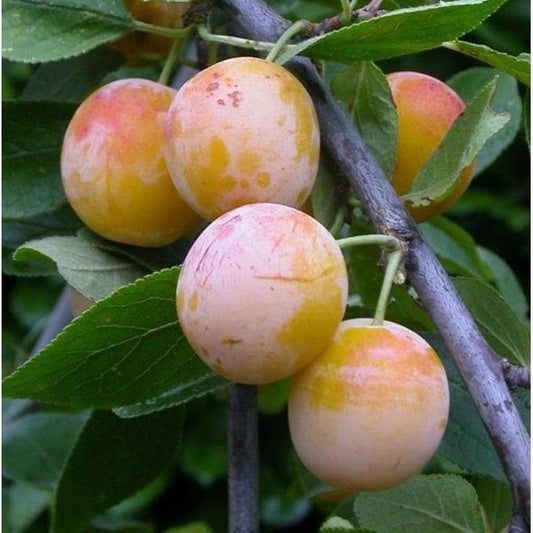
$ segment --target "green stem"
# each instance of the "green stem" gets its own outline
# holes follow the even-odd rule
[[[372,324],[378,326],[383,325],[384,320],[392,286],[399,266],[403,256],[402,248],[398,248],[388,253],[388,260],[381,289],[373,319]]]
[[[304,21],[300,20],[293,24],[283,33],[270,51],[266,58],[267,61],[275,62],[275,59],[281,50],[287,43],[291,38],[301,32],[305,28],[306,24]]]
[[[379,234],[372,234],[370,235],[360,235],[343,238],[337,240],[337,243],[341,249],[347,249],[355,246],[371,244],[376,245],[384,245],[393,246],[395,249],[401,246],[399,242],[396,238],[390,236]]]
[[[186,37],[191,30],[190,26],[183,28],[170,28],[159,26],[136,20],[134,20],[135,26],[137,30],[142,32],[155,34],[176,39]]]
[[[336,236],[343,226],[348,209],[346,205],[343,205],[339,210],[333,223],[329,230],[332,235]]]
[[[350,2],[347,0],[341,0],[342,10],[342,18],[344,25],[346,25],[350,23],[351,19],[351,15]]]
[[[390,294],[399,266],[403,257],[403,251],[400,241],[394,237],[380,234],[362,235],[349,237],[337,240],[338,245],[342,249],[346,249],[355,246],[370,244],[379,245],[384,245],[389,248],[387,265],[376,308],[372,323],[374,325],[382,325],[383,323]]]
[[[165,61],[165,63],[159,77],[158,82],[164,85],[168,85],[172,70],[178,59],[180,51],[184,41],[184,38],[179,38],[175,40],[175,41]]]
[[[205,25],[198,25],[198,33],[201,38],[209,42],[214,42],[259,51],[270,51],[275,46],[274,43],[240,38],[231,36],[213,34],[208,31]]]

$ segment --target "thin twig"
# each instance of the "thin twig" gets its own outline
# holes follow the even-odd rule
[[[507,361],[502,361],[502,367],[505,379],[507,383],[510,388],[521,387],[526,388],[530,388],[530,370],[529,368],[513,365]]]

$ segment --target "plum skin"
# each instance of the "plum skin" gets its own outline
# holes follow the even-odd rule
[[[317,175],[320,145],[318,121],[312,101],[302,84],[283,67],[262,59],[251,57],[239,57],[221,61],[198,73],[180,88],[170,108],[165,131],[165,155],[167,164],[177,189],[190,206],[209,221],[230,210],[245,204],[269,202],[300,208],[308,198]]]
[[[429,344],[414,332],[400,325],[387,321],[381,326],[373,326],[371,319],[352,319],[342,322],[330,346],[307,366],[293,377],[288,406],[289,424],[292,442],[301,460],[314,475],[323,481],[347,492],[384,490],[398,484],[419,472],[438,448],[447,423],[449,407],[449,393],[446,373],[440,360]]]
[[[210,224],[196,240],[185,259],[178,280],[176,295],[179,322],[186,337],[196,352],[214,371],[232,381],[248,384],[267,384],[291,375],[325,349],[342,319],[347,299],[347,272],[342,252],[329,232],[315,220],[301,211],[282,205],[258,203],[240,207],[223,215]]]
[[[162,148],[163,133],[165,117],[176,91],[152,81],[132,78],[112,82],[98,89],[81,103],[71,120],[65,134],[61,155],[61,174],[66,196],[75,212],[88,227],[101,236],[125,244],[153,247],[166,245],[187,234],[198,224],[201,218],[189,208],[175,189],[165,164]]]
[[[398,114],[398,135],[395,158],[395,163],[391,183],[399,196],[406,194],[411,187],[418,173],[427,162],[457,118],[464,110],[465,104],[456,92],[443,82],[431,76],[419,72],[401,71],[388,74],[387,79]],[[407,202],[406,206],[416,222],[424,222],[448,210],[459,199],[469,186],[473,177],[475,166],[475,161],[462,170],[451,194],[441,200],[434,200],[425,206],[415,206]]]

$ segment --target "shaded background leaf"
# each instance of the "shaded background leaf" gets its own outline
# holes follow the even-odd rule
[[[17,418],[7,423],[3,428],[2,442],[3,474],[9,478],[18,481],[32,484],[40,488],[47,489],[55,488],[67,458],[81,429],[88,417],[88,413],[74,414],[41,412],[43,413],[31,413]],[[49,431],[51,427],[55,428],[53,432]]]
[[[90,519],[144,486],[156,477],[174,458],[180,441],[183,421],[183,409],[177,408],[142,417],[127,419],[122,419],[106,411],[97,411],[93,413],[84,427],[63,471],[55,496],[52,525],[52,533],[62,533],[66,531],[73,533],[84,531]]]
[[[530,360],[530,331],[528,326],[505,301],[497,291],[481,281],[470,278],[455,278],[453,282],[461,297],[471,312],[473,317],[485,338],[497,354],[513,363],[524,366],[529,366]]]
[[[122,55],[100,47],[92,50],[78,57],[44,63],[38,67],[20,95],[21,100],[56,100],[65,102],[70,101],[78,102],[82,100],[95,90],[95,81],[101,80],[105,75],[117,69],[125,59]]]
[[[3,128],[9,132],[9,136],[3,136],[2,145],[3,149],[2,158],[2,218],[16,219],[25,218],[44,213],[50,213],[65,202],[65,196],[60,176],[59,157],[65,131],[76,108],[75,104],[59,102],[11,102],[3,103]]]

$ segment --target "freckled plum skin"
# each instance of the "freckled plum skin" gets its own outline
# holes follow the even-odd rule
[[[448,382],[442,363],[429,344],[415,333],[400,325],[386,321],[383,326],[371,326],[371,319],[353,319],[342,322],[327,350],[293,377],[288,406],[289,425],[292,441],[301,460],[314,475],[326,482],[349,492],[383,490],[398,484],[419,472],[436,450],[442,438],[448,418],[449,400]]]
[[[155,247],[170,243],[190,232],[202,220],[181,198],[173,185],[164,160],[162,144],[165,117],[176,91],[151,81],[139,79],[127,79],[113,82],[97,90],[80,105],[67,128],[61,154],[61,173],[66,196],[74,210],[86,225],[99,235],[114,241],[138,246]]]
[[[465,104],[455,91],[438,79],[422,73],[407,71],[388,74],[387,79],[398,114],[398,137],[396,149],[395,166],[392,177],[392,185],[400,197],[409,191],[418,173],[427,162],[457,118],[465,108]],[[426,221],[449,209],[462,195],[468,187],[473,177],[475,161],[462,170],[454,191],[448,197],[425,206],[406,205],[416,222]]]
[[[301,211],[283,205],[258,203],[240,207],[223,215],[209,225],[194,243],[183,264],[177,284],[177,308],[180,325],[196,353],[216,372],[233,381],[249,384],[267,384],[293,374],[325,349],[343,317],[347,295],[347,274],[342,252],[329,232],[315,220]]]
[[[222,61],[200,72],[186,83],[178,92],[169,111],[165,133],[165,157],[176,187],[185,200],[206,219],[211,220],[232,209],[250,203],[270,202],[296,207],[302,206],[308,197],[317,175],[320,143],[318,123],[314,106],[307,92],[298,80],[284,68],[262,59],[249,57],[239,57]]]

